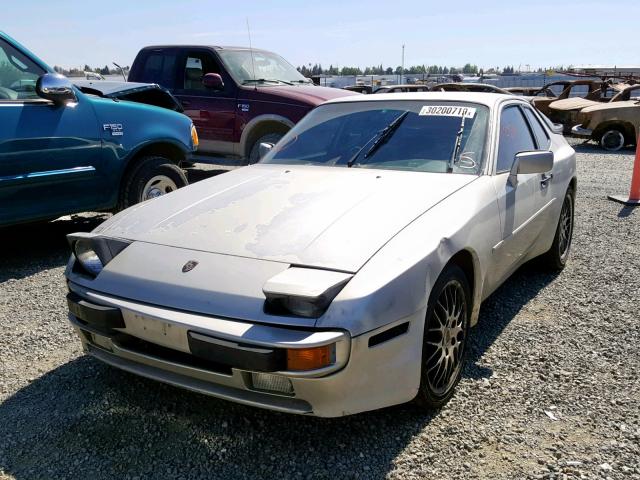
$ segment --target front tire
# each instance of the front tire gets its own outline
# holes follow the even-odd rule
[[[159,156],[150,156],[139,159],[131,170],[126,176],[123,181],[121,192],[121,197],[118,210],[122,210],[140,202],[154,198],[174,191],[187,185],[188,181],[183,171],[170,160]]]
[[[420,388],[415,400],[421,406],[430,409],[440,409],[452,396],[461,376],[463,366],[470,323],[471,303],[471,293],[468,280],[464,272],[457,265],[449,265],[443,271],[433,287],[428,301],[423,341]]]
[[[558,271],[564,269],[568,260],[572,239],[574,223],[574,211],[575,195],[571,186],[566,192],[556,230],[552,246],[542,257],[543,266],[549,270]]]

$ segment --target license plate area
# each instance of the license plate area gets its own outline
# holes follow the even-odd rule
[[[125,333],[143,340],[173,349],[189,353],[190,352],[187,334],[187,330],[179,325],[174,324],[152,317],[129,311],[123,311],[123,316],[126,327],[124,330]]]

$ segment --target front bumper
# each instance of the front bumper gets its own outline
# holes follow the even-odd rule
[[[249,405],[285,412],[330,417],[346,415],[409,401],[418,393],[424,311],[356,337],[351,337],[348,332],[285,328],[193,314],[138,303],[104,295],[69,282],[69,319],[79,335],[86,352],[108,364],[139,375],[198,392]],[[279,356],[282,349],[322,346],[336,344],[334,364],[321,369],[303,372],[280,370]],[[263,372],[276,376],[292,387],[287,393],[256,388],[253,379]]]
[[[572,134],[577,136],[590,138],[592,135],[592,130],[590,129],[584,128],[580,125],[575,125],[571,130]]]

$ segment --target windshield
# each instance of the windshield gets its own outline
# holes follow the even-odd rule
[[[253,51],[253,60],[251,50],[219,50],[218,52],[227,69],[238,83],[242,84],[255,83],[291,83],[295,84],[306,83],[311,82],[298,72],[294,67],[281,57],[273,53],[262,51]],[[255,77],[253,73],[255,69]]]
[[[290,131],[282,139],[261,162],[273,164],[320,165],[327,166],[386,169],[428,172],[479,174],[482,167],[487,133],[488,107],[477,104],[458,102],[400,100],[340,103],[323,105],[312,111]]]

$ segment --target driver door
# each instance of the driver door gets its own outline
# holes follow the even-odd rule
[[[184,113],[191,118],[198,132],[200,142],[199,151],[204,152],[213,152],[225,154],[234,154],[234,136],[236,128],[237,104],[235,84],[223,70],[211,51],[204,49],[189,50],[181,60],[179,69],[182,73],[178,79],[174,94],[180,101],[184,109]],[[206,87],[202,82],[203,76],[208,73],[217,73],[222,76],[225,87],[221,90],[213,90]]]
[[[101,185],[97,173],[102,161],[102,149],[96,117],[91,105],[82,97],[77,104],[58,106],[37,96],[35,88],[37,78],[46,72],[23,53],[4,40],[0,40],[0,224],[54,217],[64,214],[94,208],[104,201],[106,185]]]
[[[540,211],[540,174],[518,174],[517,178],[510,173],[517,153],[536,150],[537,148],[533,135],[521,108],[513,104],[503,108],[500,117],[496,171],[494,178],[494,187],[496,192],[500,214],[501,228],[501,241],[492,248],[495,268],[493,282],[498,285],[519,266],[526,255],[534,245],[542,231],[544,218]]]

